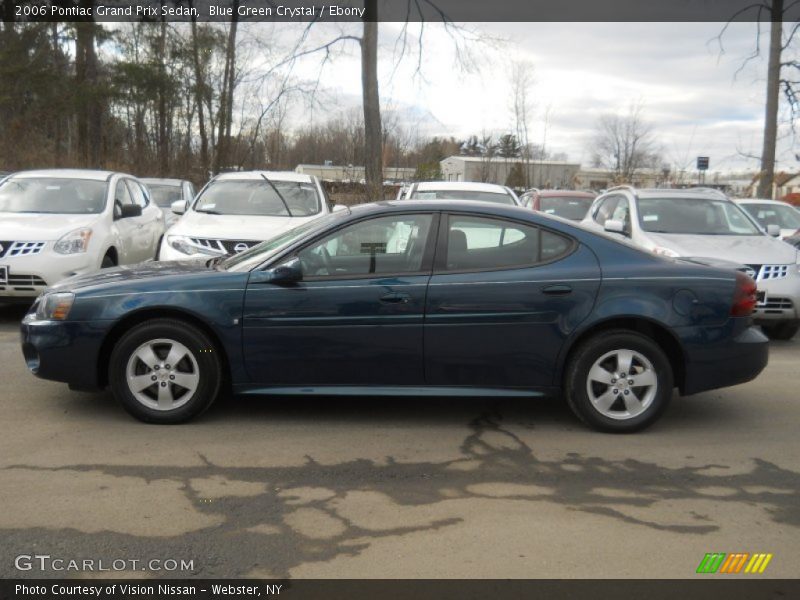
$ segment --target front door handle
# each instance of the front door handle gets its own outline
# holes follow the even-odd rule
[[[564,295],[571,294],[572,290],[571,286],[567,285],[552,285],[544,288],[542,290],[543,293],[549,295]]]
[[[380,298],[380,301],[386,303],[407,303],[410,301],[410,297],[408,294],[400,293],[390,293],[385,295]]]

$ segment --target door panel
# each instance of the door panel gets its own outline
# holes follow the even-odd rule
[[[305,279],[295,284],[249,283],[246,294],[243,327],[244,352],[248,373],[253,383],[275,385],[420,385],[424,383],[423,328],[426,289],[430,276],[434,236],[428,234],[436,229],[436,214],[370,219],[348,226],[298,252]]]
[[[591,311],[600,282],[600,270],[594,254],[583,246],[574,247],[561,236],[551,239],[547,233],[537,255],[538,266],[502,269],[502,259],[498,249],[489,247],[493,236],[483,228],[453,227],[452,216],[449,228],[442,227],[442,236],[456,228],[466,232],[468,243],[475,242],[473,257],[480,265],[490,254],[500,268],[449,273],[435,272],[429,285],[425,325],[426,379],[429,385],[471,385],[485,387],[548,387],[552,385],[557,356],[566,337]],[[449,254],[443,261],[444,269],[466,265],[472,258],[463,253],[464,239],[452,242]],[[526,239],[520,239],[518,234],[502,233],[515,244],[528,244],[538,234],[522,228]],[[512,248],[504,255],[512,261],[519,261],[521,248]],[[565,253],[565,242],[570,244],[568,253],[559,260],[554,260]],[[441,262],[437,250],[437,268]]]

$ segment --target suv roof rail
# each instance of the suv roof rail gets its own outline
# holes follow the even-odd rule
[[[687,191],[697,191],[708,192],[713,193],[719,196],[727,199],[729,197],[723,191],[716,188],[701,186],[695,186],[697,187],[688,188]]]
[[[634,193],[636,192],[636,188],[632,185],[628,184],[623,184],[615,186],[614,186],[607,189],[606,192],[608,192],[618,190],[622,190],[622,189],[630,191]]]

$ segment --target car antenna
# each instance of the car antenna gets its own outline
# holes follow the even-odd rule
[[[261,177],[269,184],[278,196],[284,205],[286,209],[289,216],[292,217],[293,215],[285,198],[284,197],[275,185],[267,176],[260,172]]]

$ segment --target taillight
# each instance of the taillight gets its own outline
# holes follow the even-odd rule
[[[735,273],[736,279],[736,283],[730,315],[734,317],[745,317],[751,315],[757,303],[757,295],[756,297],[757,286],[755,280],[744,273],[737,271]]]

